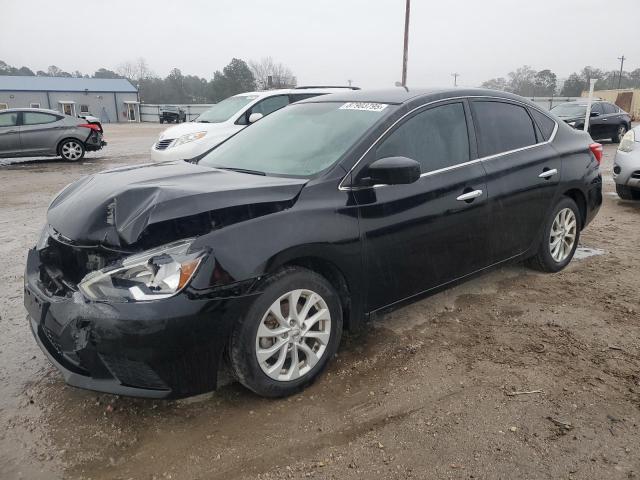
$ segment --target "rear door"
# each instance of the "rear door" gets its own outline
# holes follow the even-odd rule
[[[0,113],[0,156],[5,157],[9,157],[18,155],[20,151],[20,142],[18,122],[19,116],[19,112],[4,112]]]
[[[67,127],[64,121],[64,117],[50,113],[30,111],[24,111],[22,114],[22,120],[20,128],[20,138],[23,150],[25,155],[34,155],[55,153],[57,147],[57,143],[61,135]]]
[[[531,107],[531,115],[524,105],[501,100],[475,100],[471,102],[479,154],[487,174],[491,223],[489,250],[491,257],[497,261],[509,259],[528,250],[535,242],[550,209],[561,175],[561,162],[549,141],[555,133],[557,126],[554,121],[543,113]],[[532,117],[538,117],[538,124]]]
[[[602,102],[596,102],[592,104],[591,114],[598,114],[595,116],[591,116],[589,124],[589,132],[593,139],[599,139],[606,138],[609,134],[609,122],[604,114],[604,110]]]
[[[421,164],[422,176],[416,183],[405,185],[387,185],[353,191],[358,208],[364,247],[369,310],[374,310],[456,279],[486,266],[487,231],[490,226],[484,171],[480,161],[475,160],[475,141],[471,141],[470,113],[465,101],[458,101],[428,106],[407,117],[390,132],[363,159],[361,169],[354,174],[357,186],[359,177],[367,175],[367,165],[377,159],[398,156],[412,158]]]

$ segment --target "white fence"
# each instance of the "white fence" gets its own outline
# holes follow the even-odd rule
[[[149,104],[140,104],[140,120],[143,122],[152,122],[159,123],[160,109],[167,105]],[[213,104],[185,104],[181,105],[177,104],[169,104],[171,105],[183,109],[186,113],[187,122],[193,120],[206,110],[213,106]]]

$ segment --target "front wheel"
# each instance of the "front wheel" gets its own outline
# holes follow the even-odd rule
[[[627,128],[625,124],[622,124],[617,127],[615,135],[612,138],[613,143],[621,143],[623,138],[627,132]]]
[[[538,270],[546,272],[557,272],[565,268],[573,257],[579,241],[580,231],[580,213],[575,201],[568,197],[563,197],[554,208],[546,222],[543,236],[535,256],[529,260],[529,265]]]
[[[338,294],[325,278],[310,270],[298,267],[292,267],[281,270],[268,279],[263,286],[262,293],[253,303],[246,314],[233,331],[230,346],[230,359],[232,368],[240,383],[256,393],[266,397],[284,397],[298,392],[309,386],[324,369],[337,350],[342,332],[342,309]]]
[[[81,160],[84,156],[85,152],[85,148],[82,142],[74,139],[65,140],[60,146],[59,149],[60,156],[66,161],[75,162]]]

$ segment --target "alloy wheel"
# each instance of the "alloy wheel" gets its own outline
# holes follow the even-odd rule
[[[80,158],[82,154],[82,148],[80,144],[76,142],[71,141],[63,144],[61,149],[61,153],[64,158],[68,160],[76,160]]]
[[[330,339],[332,323],[329,308],[325,300],[319,295],[311,290],[297,289],[280,296],[269,308],[263,317],[258,327],[255,344],[257,360],[263,372],[271,378],[278,381],[292,381],[303,377],[318,363],[325,353]]]
[[[560,263],[567,259],[571,253],[576,242],[577,228],[577,220],[573,211],[569,208],[564,208],[558,212],[552,225],[549,241],[550,253],[554,261]]]

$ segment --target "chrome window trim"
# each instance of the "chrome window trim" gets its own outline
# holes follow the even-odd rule
[[[555,124],[554,130],[548,140],[531,145],[508,151],[482,157],[455,165],[423,173],[420,176],[421,178],[464,167],[473,164],[490,160],[515,153],[551,143],[554,140],[559,128],[558,122],[538,107],[513,99],[503,97],[487,96],[466,96],[462,97],[452,97],[433,101],[419,106],[411,110],[396,121],[389,127],[372,143],[351,168],[339,183],[338,190],[343,191],[354,191],[371,188],[370,186],[354,187],[343,186],[343,184],[359,164],[380,141],[385,135],[408,116],[421,109],[439,103],[458,100],[473,99],[483,99],[500,100],[521,105],[526,108],[534,108],[552,120]],[[384,184],[376,184],[373,188],[378,188],[389,185]],[[531,119],[535,124],[535,120]]]

